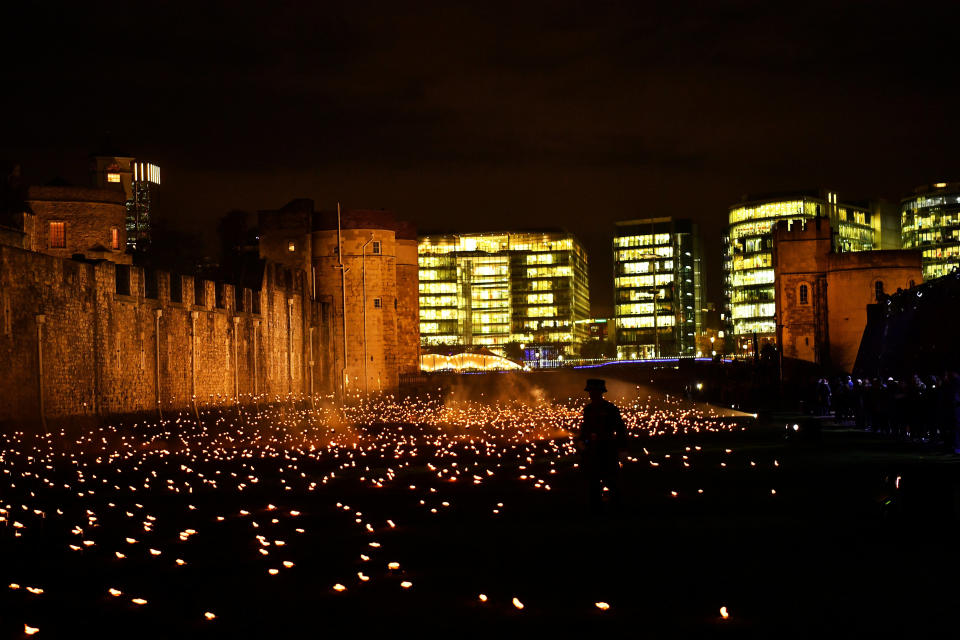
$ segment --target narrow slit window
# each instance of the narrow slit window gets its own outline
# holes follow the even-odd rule
[[[805,305],[809,304],[808,287],[806,284],[801,284],[799,288],[799,301],[801,305]]]

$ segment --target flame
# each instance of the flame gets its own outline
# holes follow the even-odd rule
[[[217,616],[213,613],[208,611],[204,613],[204,617],[208,620],[214,620]]]
[[[609,610],[610,606],[607,602],[600,601],[595,603],[595,606],[599,609],[603,611]]]
[[[512,603],[518,610],[522,610],[524,608],[524,604],[516,597],[513,597],[512,602]]]
[[[729,614],[726,606],[722,606],[720,609],[720,614],[723,619],[727,619],[729,618]]]
[[[32,627],[25,623],[24,626],[24,633],[27,635],[33,635],[40,631],[38,627]]]

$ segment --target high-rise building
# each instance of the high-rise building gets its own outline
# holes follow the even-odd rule
[[[145,249],[150,245],[153,214],[156,206],[158,190],[161,181],[159,166],[127,156],[96,155],[92,157],[91,168],[93,186],[100,188],[112,188],[122,190],[126,198],[126,233],[127,247],[133,249]]]
[[[775,343],[776,327],[776,307],[772,250],[772,230],[779,221],[801,221],[818,217],[828,218],[832,229],[831,242],[834,253],[880,249],[881,217],[868,206],[839,202],[835,191],[815,190],[757,196],[747,196],[729,209],[729,222],[724,239],[724,321],[734,352],[749,351],[768,342]]]
[[[535,345],[543,358],[576,352],[588,333],[585,324],[576,322],[589,317],[588,260],[583,247],[572,234],[556,230],[422,236],[419,240],[420,335],[423,345],[479,345],[501,349],[510,342]]]
[[[922,250],[922,260],[923,278],[929,280],[945,275],[960,267],[960,182],[942,182],[916,188],[913,195],[901,201],[902,240],[904,248],[918,248]]]
[[[614,298],[618,356],[624,359],[689,356],[697,355],[696,339],[701,327],[702,296],[700,239],[697,225],[690,220],[662,217],[617,222],[613,242],[614,264]]]

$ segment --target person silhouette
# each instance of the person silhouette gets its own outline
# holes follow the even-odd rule
[[[626,447],[626,429],[619,409],[612,403],[602,397],[607,391],[604,379],[587,379],[585,389],[590,395],[590,402],[585,405],[583,411],[583,418],[577,441],[581,454],[582,468],[587,486],[587,491],[591,508],[596,511],[602,509],[604,486],[610,491],[614,504],[619,507],[622,499],[619,472],[620,468],[619,455]]]

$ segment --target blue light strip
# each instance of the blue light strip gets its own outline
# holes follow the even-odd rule
[[[660,358],[658,359],[644,359],[622,360],[616,360],[608,362],[596,364],[574,366],[573,369],[589,369],[619,364],[633,364],[656,363],[676,363],[680,361],[680,358]],[[712,362],[714,358],[706,357],[694,358],[692,360],[699,362]],[[732,358],[721,359],[722,362],[728,363],[732,362]]]

